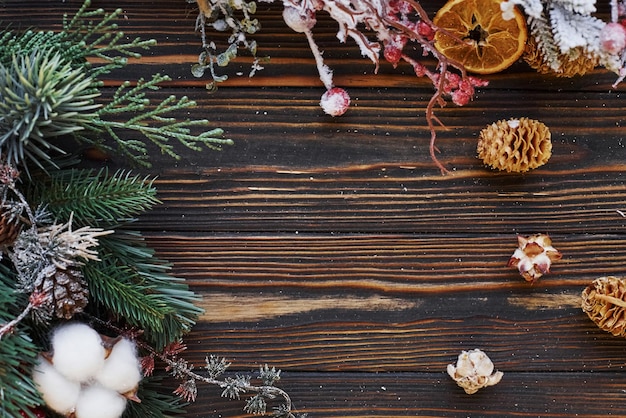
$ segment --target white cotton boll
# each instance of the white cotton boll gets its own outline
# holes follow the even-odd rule
[[[85,324],[77,323],[72,323],[60,327],[55,330],[52,336],[52,341],[53,357],[52,362],[57,370],[68,379],[80,382],[85,382],[93,378],[102,367],[104,363],[105,351],[102,341],[98,333],[93,329]]]
[[[137,355],[135,343],[128,339],[122,339],[114,345],[109,356],[105,361],[103,366],[96,376],[96,380],[105,387],[116,391],[120,393],[125,393],[135,388],[142,377],[140,364]]]
[[[115,391],[103,387],[99,385],[95,384],[84,389],[79,396],[75,411],[75,418],[119,418],[123,413],[126,407],[126,399],[121,395]]]
[[[74,408],[78,399],[81,387],[79,382],[72,381],[67,379],[60,374],[49,361],[40,356],[39,361],[33,371],[33,380],[43,399],[48,407],[61,414],[69,414]]]

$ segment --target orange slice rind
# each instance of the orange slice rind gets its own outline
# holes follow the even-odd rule
[[[435,35],[435,46],[439,52],[449,59],[463,65],[467,71],[480,74],[491,74],[499,72],[507,68],[519,59],[525,48],[527,37],[526,18],[517,8],[513,8],[513,19],[505,20],[500,6],[503,0],[449,0],[437,13],[433,22],[438,29]]]

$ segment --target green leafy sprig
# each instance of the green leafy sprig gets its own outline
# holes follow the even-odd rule
[[[148,151],[145,141],[141,139],[126,139],[118,133],[132,131],[142,134],[143,138],[147,139],[158,147],[161,152],[175,159],[180,158],[169,141],[173,138],[189,149],[196,151],[202,151],[202,145],[214,150],[220,150],[222,145],[232,145],[232,140],[220,138],[223,133],[222,129],[213,129],[205,131],[198,135],[192,133],[192,128],[199,127],[203,128],[209,125],[209,121],[205,119],[197,120],[185,119],[181,120],[169,115],[180,110],[195,107],[196,103],[185,96],[179,98],[171,95],[154,107],[150,108],[150,101],[146,96],[146,90],[158,90],[158,84],[172,80],[167,76],[156,74],[149,80],[140,79],[133,88],[130,82],[123,83],[116,91],[111,101],[98,111],[98,118],[93,123],[95,127],[109,134],[116,142],[118,152],[129,157],[143,166],[149,166]],[[124,122],[108,119],[110,116],[121,115],[135,115]],[[93,142],[88,138],[81,138],[86,142]]]
[[[96,306],[114,314],[128,325],[144,330],[144,338],[152,345],[160,349],[190,331],[202,309],[195,305],[201,299],[190,290],[184,280],[169,274],[171,265],[155,256],[154,250],[146,246],[141,233],[118,229],[116,233],[100,240],[100,262],[87,264],[83,270]]]

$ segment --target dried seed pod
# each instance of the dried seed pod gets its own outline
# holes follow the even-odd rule
[[[599,328],[616,336],[626,337],[626,280],[619,278],[610,276],[596,279],[586,288],[582,291],[582,309]]]
[[[525,118],[501,120],[486,127],[480,133],[477,148],[478,157],[482,159],[484,163],[496,169],[509,172],[517,172],[521,173],[544,165],[550,159],[552,147],[550,132],[546,125],[536,120]]]
[[[533,283],[545,274],[549,272],[552,263],[562,258],[562,254],[552,246],[552,242],[549,236],[545,234],[536,234],[528,237],[518,236],[518,247],[508,262],[508,266],[517,268],[524,279],[529,282]]]
[[[479,389],[497,384],[502,378],[503,372],[498,371],[494,372],[494,365],[487,355],[479,349],[475,349],[468,351],[463,351],[458,357],[456,365],[452,364],[448,364],[447,371],[454,381],[455,380],[458,386],[462,387],[467,394],[472,394],[478,391]]]
[[[597,55],[589,53],[580,47],[574,48],[566,55],[562,54],[558,56],[559,67],[558,70],[554,70],[545,59],[538,47],[536,42],[533,37],[529,37],[527,41],[526,47],[523,58],[531,67],[541,74],[552,74],[558,77],[571,78],[577,76],[581,76],[593,70],[600,63]]]

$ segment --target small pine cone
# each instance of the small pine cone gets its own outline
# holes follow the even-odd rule
[[[5,212],[0,213],[0,246],[10,246],[17,238],[21,230],[21,225],[18,220],[11,219],[11,217]]]
[[[565,54],[559,55],[558,59],[560,64],[559,69],[556,71],[550,67],[541,53],[534,38],[529,37],[523,57],[530,67],[534,69],[541,74],[552,74],[558,77],[571,78],[577,76],[581,76],[591,71],[600,64],[597,56],[587,53],[583,48],[579,47],[572,49],[569,54]]]
[[[582,293],[582,309],[597,326],[603,330],[609,332],[615,336],[626,337],[626,280],[610,276],[596,279]]]
[[[64,270],[58,269],[44,280],[41,287],[44,292],[48,293],[51,297],[51,301],[52,309],[55,315],[60,318],[70,319],[76,314],[82,312],[88,302],[89,292],[81,270],[71,266]]]
[[[501,120],[486,127],[480,133],[477,148],[478,157],[482,159],[484,163],[496,169],[521,173],[543,165],[550,159],[552,147],[550,132],[546,125],[538,121],[526,118]]]

